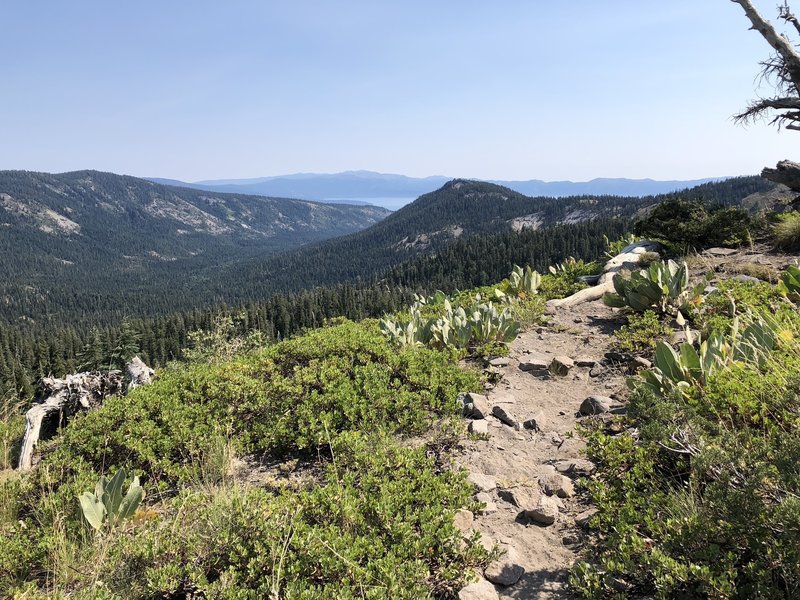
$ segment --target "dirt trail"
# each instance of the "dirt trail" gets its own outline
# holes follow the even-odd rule
[[[514,584],[494,586],[501,599],[570,598],[566,583],[569,568],[576,561],[586,530],[575,519],[590,508],[583,492],[577,487],[571,496],[569,483],[559,479],[560,471],[575,480],[581,474],[565,468],[572,462],[579,472],[585,467],[591,468],[580,452],[585,445],[575,430],[581,404],[589,396],[603,396],[612,398],[611,411],[620,406],[625,393],[625,373],[606,364],[604,357],[609,350],[609,333],[619,326],[618,317],[599,301],[554,311],[548,325],[523,333],[511,346],[507,365],[501,366],[504,376],[494,389],[486,393],[490,411],[500,407],[521,423],[534,417],[541,430],[512,427],[491,414],[487,416],[488,439],[465,441],[458,462],[484,490],[477,498],[488,503],[487,512],[475,515],[470,524],[469,514],[462,528],[479,530],[484,540],[510,550],[506,558],[487,568],[486,579],[510,581],[524,567],[524,573]],[[547,521],[546,517],[531,517],[530,509],[547,496],[546,483],[557,484],[560,480],[566,487],[560,495],[570,496],[544,502],[560,504],[556,521],[551,525],[536,524],[536,519]],[[540,368],[557,356],[569,357],[577,363],[565,375],[556,375]],[[496,598],[487,582],[481,582],[473,595],[462,591],[462,598]]]

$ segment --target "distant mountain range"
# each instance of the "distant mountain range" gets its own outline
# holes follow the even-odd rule
[[[419,196],[437,190],[452,178],[441,176],[416,178],[393,174],[384,174],[367,171],[347,171],[342,173],[330,174],[301,173],[289,175],[248,179],[213,180],[189,182],[167,179],[149,178],[153,182],[211,191],[298,198],[330,202],[370,203],[392,209],[396,209]],[[662,194],[724,179],[717,178],[659,181],[648,179],[600,178],[585,182],[527,180],[517,181],[492,180],[488,182],[503,186],[527,196],[561,197],[583,195],[607,195],[633,197]]]

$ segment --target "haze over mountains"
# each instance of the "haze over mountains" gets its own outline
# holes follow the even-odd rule
[[[439,188],[453,178],[441,176],[418,178],[367,171],[347,171],[333,174],[300,173],[291,175],[245,179],[204,180],[190,183],[169,179],[148,178],[153,182],[189,187],[211,191],[311,199],[328,202],[339,202],[343,201],[366,202],[394,210],[401,207],[420,195],[431,192]],[[495,180],[488,181],[511,189],[524,195],[558,197],[585,195],[645,196],[667,193],[723,179],[717,178],[659,181],[647,179],[599,178],[584,182],[528,180],[513,181]]]

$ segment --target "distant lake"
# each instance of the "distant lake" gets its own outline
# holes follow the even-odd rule
[[[325,200],[341,202],[351,201],[355,203],[366,203],[378,206],[394,211],[399,209],[416,199],[415,197],[404,198],[392,197],[380,197],[376,198],[327,198]]]

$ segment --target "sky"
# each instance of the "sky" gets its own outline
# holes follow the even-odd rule
[[[133,175],[172,178],[188,181],[362,169],[413,176],[440,175],[486,179],[588,180],[597,177],[688,179],[756,173],[784,158],[800,159],[800,134],[757,123],[744,128],[732,122],[731,116],[770,87],[758,86],[758,63],[770,54],[766,42],[750,27],[741,8],[728,0],[573,0],[569,2],[449,0],[220,1],[188,0],[121,2],[0,0],[3,28],[0,38],[0,168],[59,172],[89,168]],[[774,21],[775,0],[756,0],[756,6]]]

